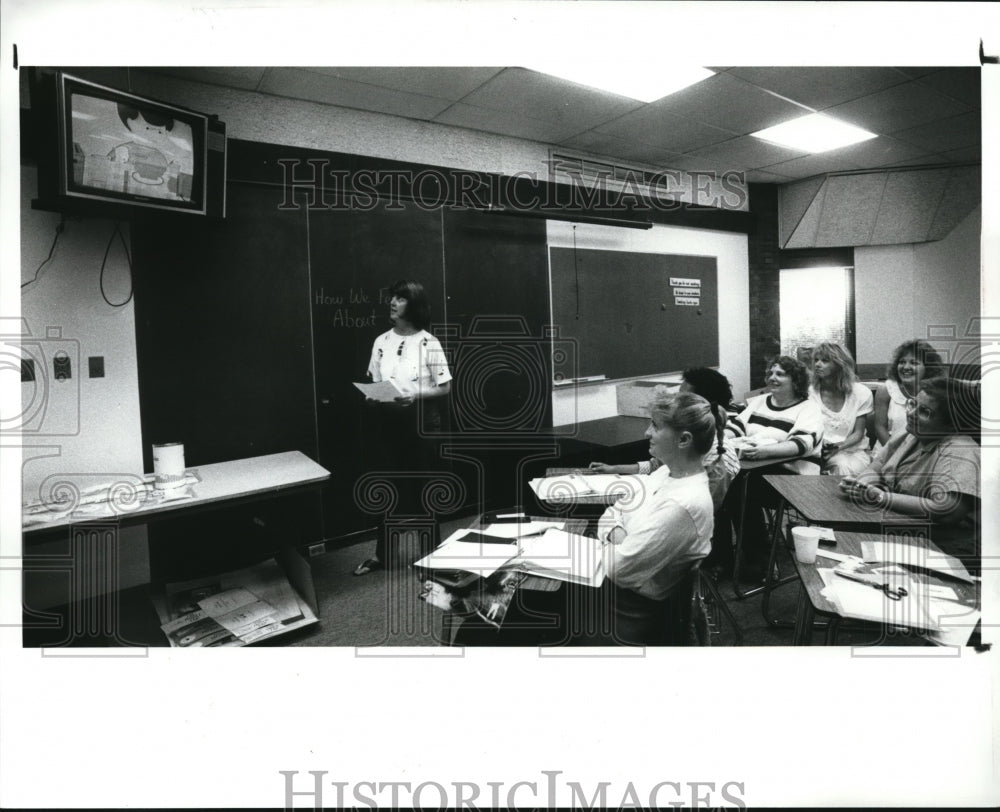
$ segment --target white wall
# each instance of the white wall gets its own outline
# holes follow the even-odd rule
[[[941,241],[926,243],[855,248],[855,282],[857,357],[858,363],[888,363],[894,348],[908,338],[927,338],[938,350],[948,350],[950,344],[963,337],[970,320],[980,314],[981,288],[980,248],[981,208],[976,208]],[[964,349],[959,351],[964,361],[974,360],[966,355]]]
[[[23,498],[39,498],[58,480],[79,488],[113,480],[133,481],[143,470],[133,302],[113,308],[101,296],[101,266],[114,226],[112,221],[67,217],[50,260],[39,269],[51,249],[61,215],[31,209],[31,201],[36,195],[36,170],[32,167],[21,167],[21,283],[37,278],[21,290],[21,321],[16,330],[26,336],[21,342],[25,353],[36,360],[36,383],[22,383]],[[121,535],[120,586],[126,587],[149,580],[144,527],[125,529]],[[114,304],[128,299],[131,288],[129,267],[117,237],[107,256],[104,274],[104,292]],[[70,357],[72,378],[66,382],[53,380],[52,356],[61,350]],[[53,575],[50,603],[66,602],[65,580]],[[104,357],[105,377],[88,377],[89,356]],[[33,545],[29,552],[39,556],[47,552]],[[127,223],[121,228],[127,243],[129,236]]]
[[[580,224],[576,228],[576,248],[649,253],[701,255],[716,257],[718,274],[719,370],[729,378],[737,397],[749,388],[749,292],[748,237],[742,234],[658,225],[649,230],[641,230]],[[588,384],[553,391],[553,424],[559,425],[617,415],[616,383]],[[549,247],[573,247],[574,233],[572,223],[549,221],[547,232]],[[643,376],[642,380],[678,380],[679,374],[655,376]]]

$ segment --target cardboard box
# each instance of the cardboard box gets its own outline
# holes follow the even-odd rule
[[[648,381],[633,381],[620,384],[616,387],[617,411],[619,415],[650,418],[650,405],[661,391],[675,392],[680,384],[676,382]]]
[[[272,639],[289,632],[318,622],[318,605],[309,565],[294,549],[287,549],[261,564],[235,571],[165,586],[163,594],[152,598],[161,622],[164,636],[171,647],[241,646]],[[241,604],[232,610],[205,617],[211,602],[225,603],[228,596],[243,599]],[[244,630],[232,624],[234,618],[239,621],[246,619],[249,623]]]

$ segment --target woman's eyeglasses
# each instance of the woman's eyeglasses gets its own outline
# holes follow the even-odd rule
[[[907,413],[917,412],[918,417],[926,420],[932,418],[934,413],[928,406],[919,406],[915,399],[909,398],[906,402],[905,406]]]

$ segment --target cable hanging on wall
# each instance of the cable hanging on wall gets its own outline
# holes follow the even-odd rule
[[[134,290],[134,284],[132,281],[132,262],[128,246],[122,233],[120,227],[120,223],[116,221],[114,228],[107,244],[103,259],[101,265],[99,278],[100,290],[103,299],[110,306],[116,308],[124,306],[130,302],[132,298]],[[125,254],[129,272],[130,286],[128,297],[123,301],[119,303],[115,303],[109,300],[105,290],[104,281],[104,275],[109,254],[116,235],[119,239]]]
[[[38,267],[30,280],[21,284],[21,290],[39,280],[42,268],[52,259],[56,245],[61,235],[65,229],[65,215],[63,215],[55,228],[55,234],[47,256]]]

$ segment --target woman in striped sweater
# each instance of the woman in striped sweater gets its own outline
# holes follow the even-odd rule
[[[765,377],[768,392],[748,400],[747,407],[730,420],[726,430],[739,447],[741,459],[749,461],[764,461],[779,466],[785,472],[818,474],[824,427],[824,419],[819,406],[808,397],[809,375],[806,366],[790,356],[779,356],[770,363]],[[747,494],[748,503],[744,515],[744,562],[741,570],[753,582],[764,576],[768,551],[768,542],[762,506],[772,500],[772,493],[758,474],[749,479]],[[733,516],[738,516],[742,506],[735,503]],[[770,467],[757,470],[774,472]],[[739,489],[733,489],[734,501]]]

